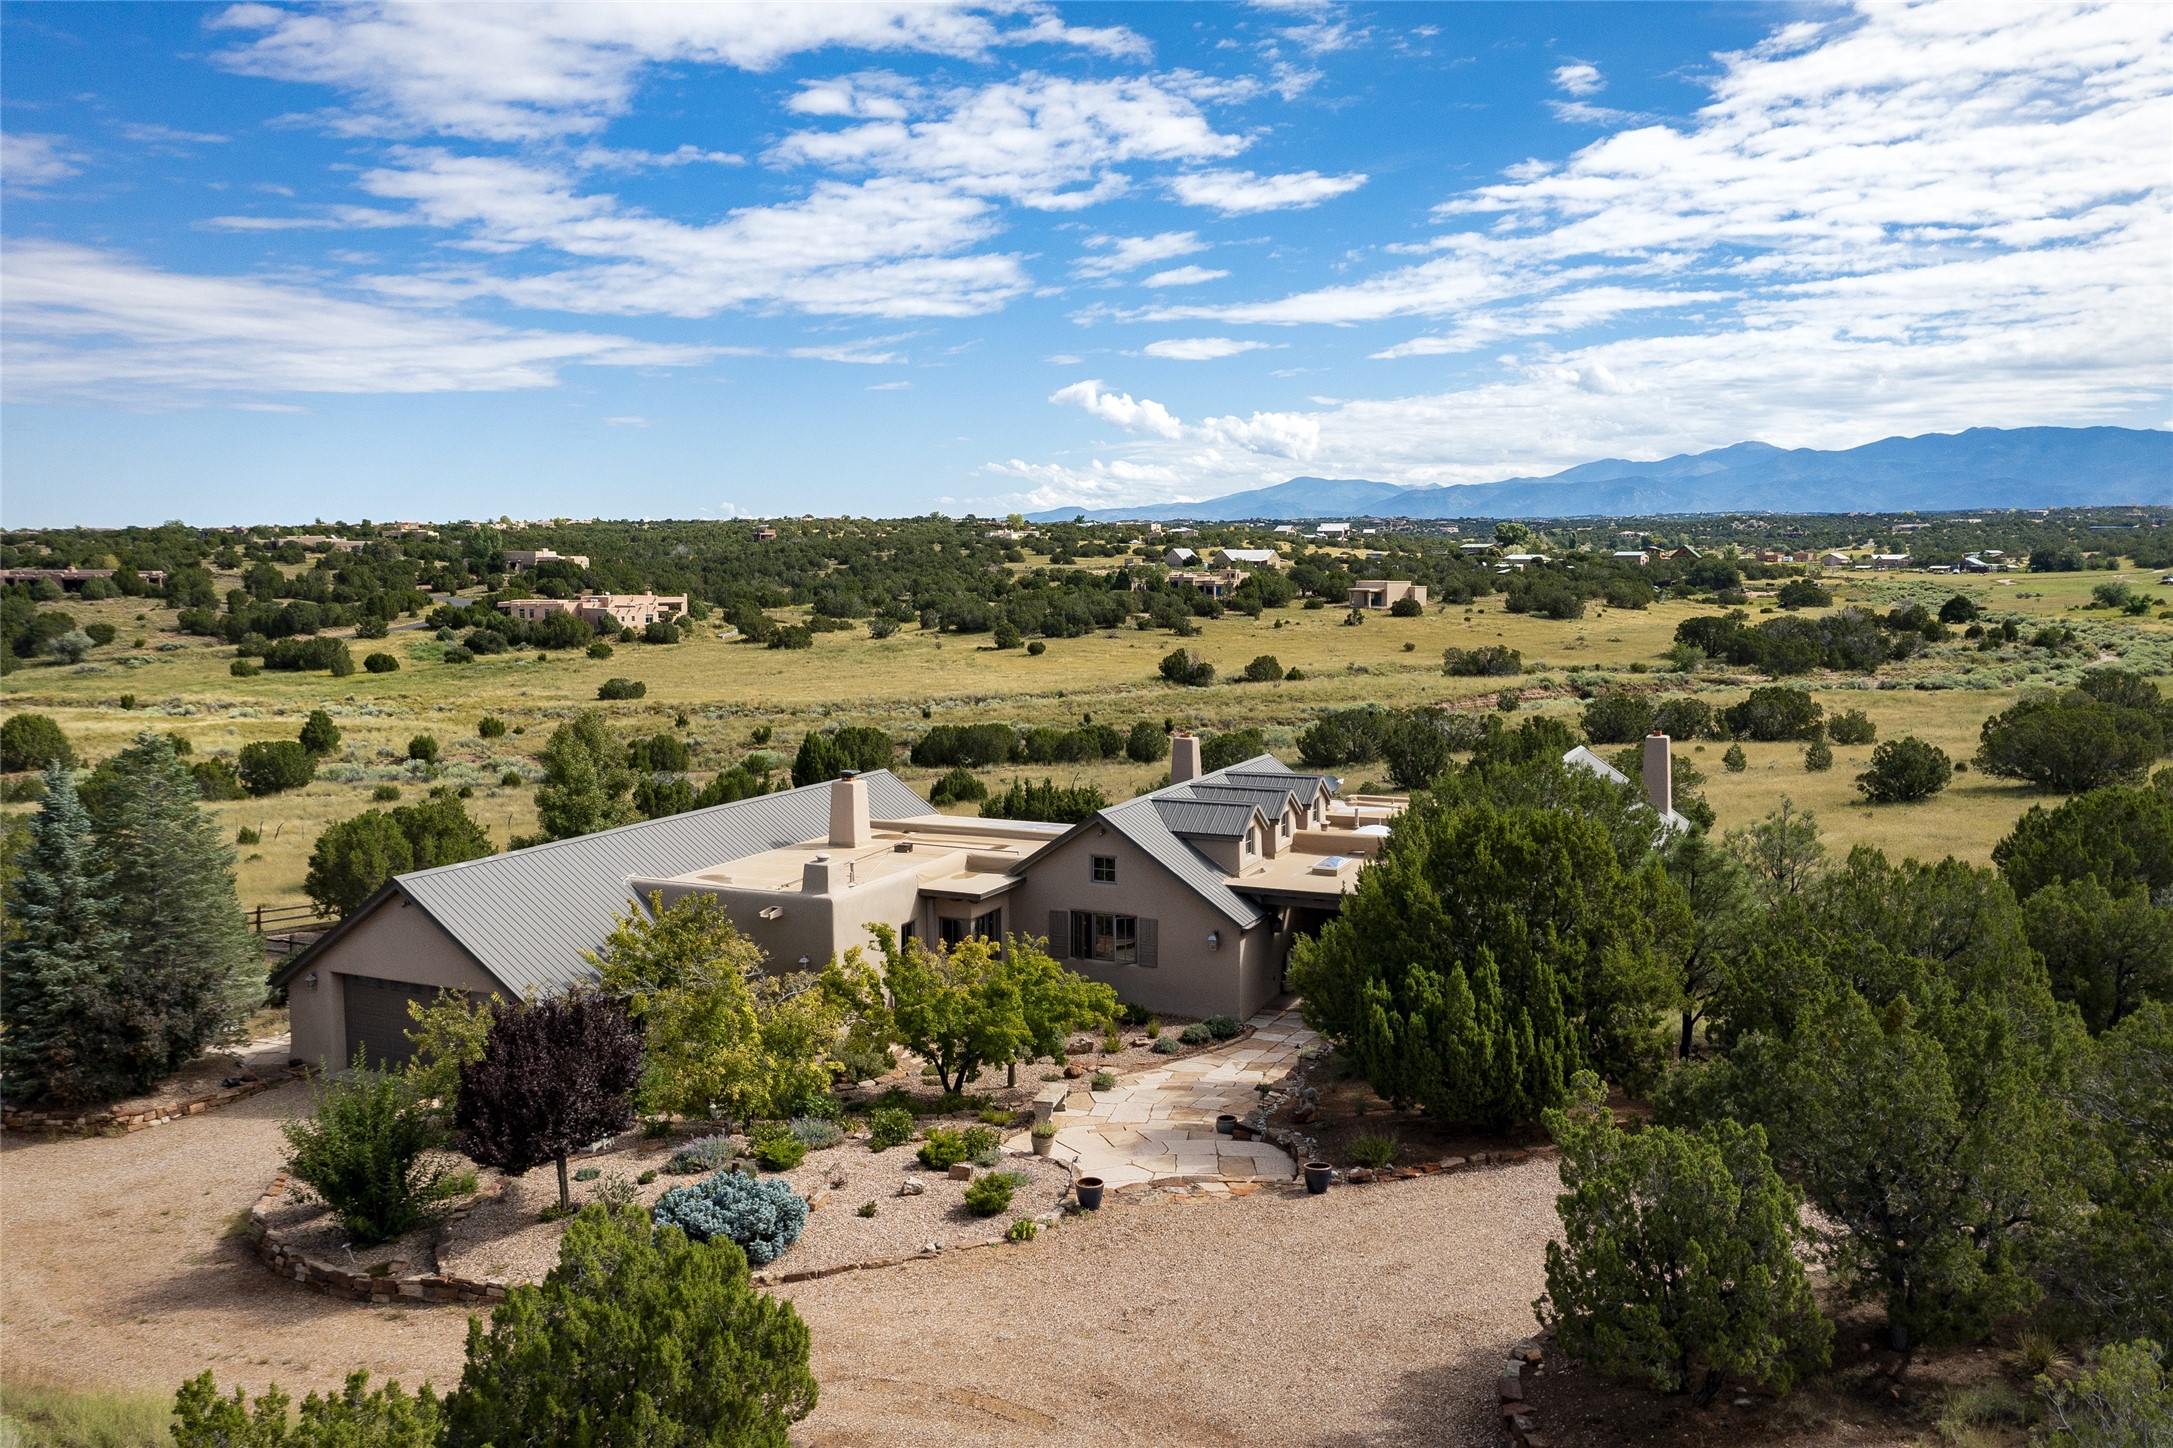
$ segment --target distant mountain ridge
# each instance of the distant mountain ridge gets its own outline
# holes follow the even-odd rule
[[[1457,518],[1631,516],[1733,512],[1830,513],[2060,507],[2173,503],[2173,432],[2146,429],[2032,427],[1889,438],[1847,450],[1784,449],[1756,441],[1647,463],[1605,458],[1548,475],[1469,485],[1409,486],[1362,479],[1294,478],[1284,483],[1197,502],[1100,509],[1056,508],[1031,515],[1034,521],[1063,521],[1083,514],[1092,521],[1302,519],[1359,517]]]

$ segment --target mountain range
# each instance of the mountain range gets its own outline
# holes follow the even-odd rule
[[[1100,509],[1056,508],[1032,515],[1033,521],[1232,520],[1372,517],[1499,518],[1629,517],[1737,512],[1834,513],[2061,507],[2173,503],[2173,431],[2139,429],[2030,427],[1889,438],[1847,450],[1783,449],[1756,441],[1649,462],[1604,458],[1543,477],[1518,477],[1485,484],[1407,486],[1371,480],[1305,477],[1203,501]]]

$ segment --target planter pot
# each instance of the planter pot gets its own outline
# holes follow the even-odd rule
[[[1322,1162],[1307,1162],[1303,1167],[1306,1189],[1311,1194],[1325,1194],[1334,1176],[1334,1169],[1330,1163]]]
[[[1234,1114],[1224,1113],[1217,1116],[1215,1125],[1218,1133],[1226,1135],[1234,1134],[1238,1119]]]
[[[1035,1155],[1042,1157],[1049,1157],[1052,1153],[1055,1137],[1036,1135],[1031,1137],[1032,1148]]]
[[[1098,1210],[1102,1203],[1104,1192],[1104,1184],[1102,1178],[1089,1176],[1080,1178],[1075,1184],[1075,1190],[1080,1208],[1086,1210]]]

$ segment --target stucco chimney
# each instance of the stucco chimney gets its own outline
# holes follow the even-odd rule
[[[1172,748],[1170,777],[1172,785],[1183,783],[1198,777],[1202,772],[1202,743],[1198,736],[1188,731],[1178,731],[1172,737]]]
[[[1671,742],[1668,735],[1655,731],[1644,739],[1642,770],[1647,801],[1656,812],[1664,817],[1672,812]]]
[[[834,847],[857,847],[867,843],[871,836],[870,811],[867,780],[852,772],[847,772],[833,782],[830,797],[830,823],[828,843]]]

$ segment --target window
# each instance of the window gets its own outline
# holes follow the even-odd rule
[[[1134,916],[1082,911],[1073,913],[1073,956],[1125,964],[1138,964],[1138,922]]]
[[[939,940],[945,946],[955,946],[970,937],[1000,938],[1002,931],[1002,910],[998,908],[968,920],[944,917],[938,919]]]
[[[1097,855],[1092,857],[1091,879],[1096,883],[1115,883],[1117,878],[1115,858],[1111,856]]]
[[[999,908],[975,917],[972,923],[972,934],[993,940],[1002,938],[1002,912]]]
[[[941,944],[947,947],[961,943],[968,936],[968,922],[962,919],[938,917],[938,937]]]

